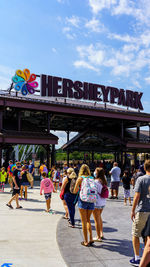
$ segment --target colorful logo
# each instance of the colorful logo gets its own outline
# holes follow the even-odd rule
[[[12,80],[15,84],[15,86],[14,87],[17,92],[21,91],[22,95],[25,96],[28,94],[34,94],[35,92],[35,88],[39,87],[38,86],[38,83],[34,80],[36,80],[36,75],[34,74],[30,74],[30,71],[27,69],[22,70],[24,71],[18,70],[17,69],[16,74],[12,79]]]

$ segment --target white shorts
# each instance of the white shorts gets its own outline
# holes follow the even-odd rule
[[[129,198],[130,196],[130,189],[124,189],[124,198]]]

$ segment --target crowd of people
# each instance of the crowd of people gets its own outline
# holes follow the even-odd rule
[[[129,169],[122,171],[116,162],[107,166],[107,176],[105,169],[106,165],[102,164],[96,167],[92,174],[88,165],[86,164],[70,166],[64,165],[62,170],[54,166],[49,170],[44,162],[40,165],[39,170],[41,182],[40,185],[40,194],[44,193],[46,204],[45,212],[52,212],[51,205],[52,192],[57,193],[59,189],[61,199],[64,207],[65,213],[63,217],[68,222],[68,226],[75,229],[75,219],[76,205],[77,203],[81,219],[84,240],[80,244],[86,247],[92,246],[94,242],[102,242],[104,238],[103,227],[102,213],[107,201],[105,200],[109,197],[113,202],[113,199],[118,199],[119,187],[120,181],[122,181],[124,192],[124,205],[127,206],[127,200],[129,201],[129,205],[132,206],[131,217],[133,222],[132,227],[132,240],[134,253],[134,257],[129,262],[134,266],[138,266],[143,267],[150,266],[150,185],[150,160],[146,160],[144,165]],[[0,175],[0,188],[3,193],[7,177],[11,188],[12,196],[6,205],[13,210],[12,201],[16,200],[16,208],[18,209],[22,208],[18,201],[23,199],[27,200],[28,188],[33,188],[34,176],[34,165],[30,159],[29,165],[25,160],[22,165],[19,161],[14,164],[10,159],[8,169],[6,171],[4,167],[1,168]],[[145,243],[145,247],[141,263],[139,254],[140,246],[140,237],[142,236]],[[92,214],[94,219],[96,232],[96,237],[93,237],[90,219]],[[131,203],[130,188],[131,184],[134,189],[134,196],[133,203]],[[107,177],[109,174],[111,178],[110,185],[110,197],[109,194]]]

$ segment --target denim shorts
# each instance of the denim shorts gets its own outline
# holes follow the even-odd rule
[[[45,198],[46,200],[51,199],[51,193],[45,193],[44,196],[45,194]]]
[[[98,209],[104,209],[105,206],[96,206],[93,208]]]
[[[86,202],[82,201],[79,196],[78,203],[78,208],[83,209],[90,210],[94,210],[94,203]]]

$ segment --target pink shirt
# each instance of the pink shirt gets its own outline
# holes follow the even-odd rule
[[[40,188],[40,195],[42,192],[42,190],[44,190],[44,194],[51,193],[54,189],[54,187],[52,182],[49,178],[45,178],[41,181]]]

